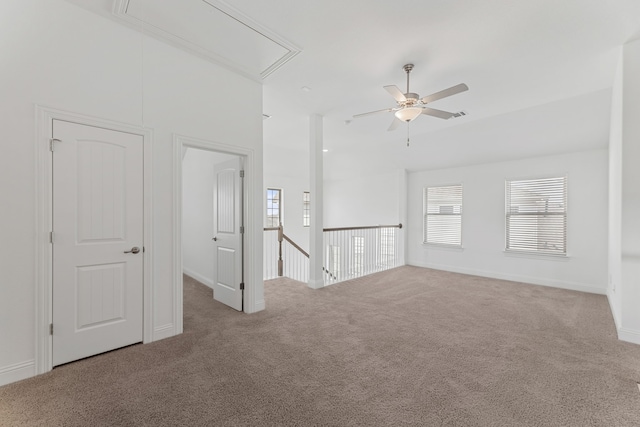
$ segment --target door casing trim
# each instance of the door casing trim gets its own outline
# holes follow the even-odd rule
[[[152,242],[152,130],[144,127],[117,122],[43,106],[35,104],[36,127],[35,144],[36,162],[35,166],[36,178],[35,204],[36,208],[35,241],[36,257],[35,274],[35,375],[41,374],[52,370],[52,337],[49,333],[49,325],[52,321],[52,246],[49,240],[49,234],[52,229],[52,209],[53,203],[52,184],[52,158],[48,143],[52,136],[53,119],[139,135],[143,137],[143,188],[144,194],[143,207],[144,211],[143,242],[145,250],[143,266],[143,343],[153,342],[154,338],[152,261],[153,257]]]

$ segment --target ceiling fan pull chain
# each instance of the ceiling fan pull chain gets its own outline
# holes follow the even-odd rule
[[[410,140],[409,127],[409,123],[407,123],[407,147],[409,147]]]

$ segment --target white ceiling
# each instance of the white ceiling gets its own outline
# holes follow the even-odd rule
[[[620,45],[640,35],[640,1],[636,0],[396,0],[226,0],[226,4],[277,36],[303,50],[264,80],[264,112],[272,117],[264,122],[264,145],[306,150],[309,114],[322,114],[325,118],[326,176],[334,178],[383,170],[437,168],[551,154],[606,146],[609,126],[610,93]],[[381,86],[393,84],[405,87],[404,63],[415,63],[410,89],[424,96],[464,81],[471,90],[434,103],[432,107],[454,112],[465,110],[469,116],[445,121],[423,115],[410,124],[411,146],[406,148],[406,127],[387,133],[392,117],[390,112],[345,122],[355,114],[391,107],[396,104]],[[110,12],[114,2],[106,0],[68,0],[101,13]],[[186,9],[185,3],[200,3],[205,0],[162,1]]]

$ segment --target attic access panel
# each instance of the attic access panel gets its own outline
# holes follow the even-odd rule
[[[262,80],[300,52],[300,49],[220,0],[115,0],[113,13],[117,17],[163,40],[189,51],[203,56],[255,80]]]

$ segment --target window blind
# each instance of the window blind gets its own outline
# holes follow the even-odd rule
[[[562,255],[566,255],[566,238],[567,220],[566,216],[567,194],[567,180],[565,176],[552,178],[506,181],[506,250]]]
[[[424,189],[424,221],[423,228],[424,232],[423,243],[456,246],[461,246],[462,199],[462,184],[432,187],[428,187]]]

